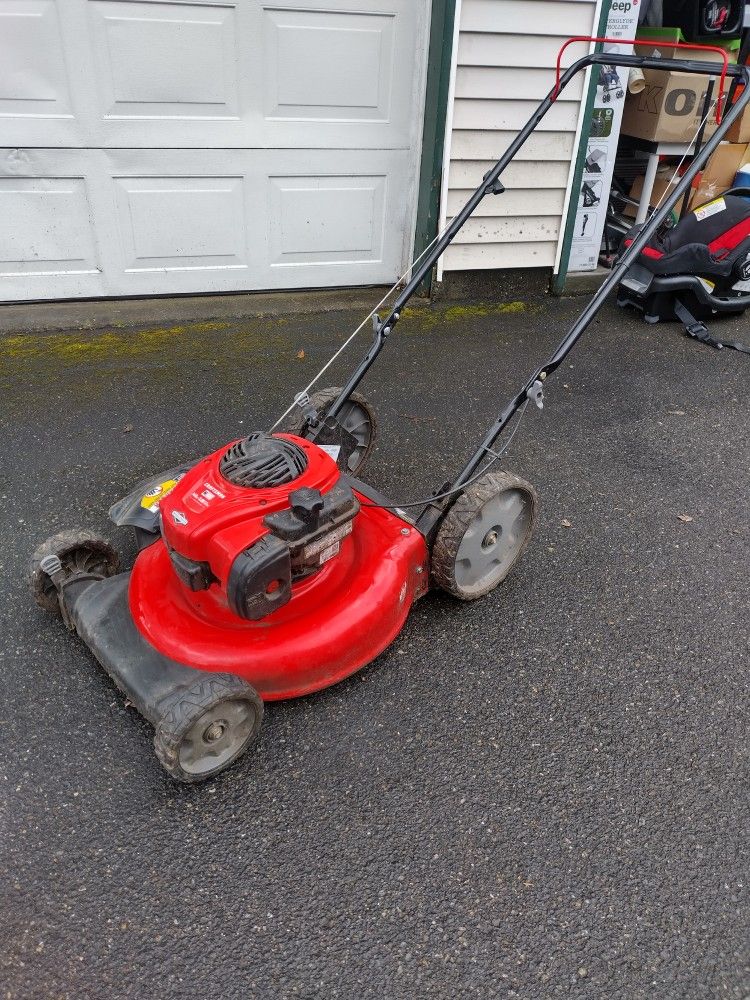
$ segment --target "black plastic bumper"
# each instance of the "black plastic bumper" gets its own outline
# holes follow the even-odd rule
[[[195,682],[205,672],[176,662],[164,656],[146,641],[136,627],[129,610],[128,591],[130,572],[89,584],[80,590],[67,596],[66,603],[77,632],[115,683],[142,715],[156,725],[164,715],[175,696]]]

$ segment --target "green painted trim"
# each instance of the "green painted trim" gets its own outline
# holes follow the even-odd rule
[[[418,256],[438,233],[443,157],[455,16],[456,0],[432,0],[421,158],[413,258]],[[420,294],[429,294],[431,286],[431,275],[425,279],[420,289]]]
[[[591,72],[589,86],[585,102],[583,124],[581,131],[572,181],[572,192],[580,191],[588,142],[590,135],[590,126],[596,93],[597,73]],[[558,271],[552,277],[550,288],[552,294],[559,295],[563,293],[566,279],[577,211],[577,198],[571,194],[565,224],[563,243]],[[600,38],[605,35],[611,0],[604,0],[601,8],[597,34]],[[601,51],[601,42],[595,46],[595,51]]]

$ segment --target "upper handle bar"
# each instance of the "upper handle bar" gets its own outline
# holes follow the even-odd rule
[[[727,51],[721,47],[699,44],[675,42],[662,42],[657,40],[643,39],[621,39],[597,36],[576,36],[568,39],[561,47],[558,52],[556,62],[556,78],[555,87],[552,94],[552,101],[556,100],[561,88],[561,67],[562,55],[569,45],[581,42],[617,44],[622,45],[643,45],[654,44],[662,48],[678,48],[713,52],[719,54],[723,60],[715,115],[717,125],[721,123],[722,114],[721,109],[723,101],[725,81],[728,73],[729,59]],[[664,65],[658,66],[648,65],[648,57],[634,57],[645,61],[636,65],[652,69],[664,69]],[[675,68],[680,64],[677,60],[667,64],[667,68]],[[618,59],[623,57],[618,53],[595,53],[595,55],[616,55]],[[716,75],[716,69],[706,69],[706,73]],[[697,70],[686,70],[691,73]],[[659,60],[663,64],[665,60]]]
[[[336,417],[346,401],[374,362],[399,318],[404,307],[434,265],[485,196],[500,191],[495,185],[503,171],[550,109],[559,93],[581,70],[593,65],[607,65],[656,69],[671,69],[700,75],[719,75],[718,64],[678,59],[669,60],[625,54],[597,52],[582,56],[563,71],[555,87],[550,91],[495,164],[487,173],[466,203],[436,239],[396,299],[387,317],[376,323],[372,345],[328,410],[328,416]],[[720,71],[724,80],[728,75],[744,84],[745,88],[739,98],[731,105],[716,131],[710,138],[660,210],[652,216],[637,239],[645,241],[666,216],[668,210],[685,191],[697,172],[739,115],[750,103],[750,67],[743,64],[725,64]],[[545,370],[546,374],[555,369],[588,324],[613,284],[608,278]],[[525,399],[526,386],[523,391],[500,417],[484,443],[490,445]],[[458,478],[470,475],[475,461],[484,455],[480,449]],[[616,39],[618,44],[631,44],[632,40]],[[627,264],[635,257],[628,251]],[[701,46],[712,51],[717,47]],[[658,214],[658,223],[651,227]],[[624,272],[619,266],[619,278]]]

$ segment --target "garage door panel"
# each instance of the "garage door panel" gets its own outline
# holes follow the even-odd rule
[[[382,261],[386,176],[325,176],[305,175],[270,178],[270,200],[271,264],[318,263],[325,261]]]
[[[237,118],[238,104],[237,49],[235,8],[196,3],[126,2],[122,0],[89,0],[88,7],[98,86],[100,118],[131,117],[148,119],[155,125],[164,117]]]
[[[178,177],[113,177],[125,270],[130,272],[164,270],[247,268],[243,202],[244,178],[226,176]]]
[[[405,148],[419,143],[421,132],[421,114],[412,114],[414,93],[421,93],[423,44],[426,34],[428,17],[426,0],[375,0],[361,5],[353,0],[310,0],[293,4],[264,4],[262,13],[265,61],[252,79],[252,85],[262,87],[264,95],[261,145],[275,148],[296,147]]]
[[[70,87],[64,53],[64,48],[55,0],[4,0],[0,10],[0,125],[4,134],[15,131],[15,122],[28,134],[39,131],[39,118],[45,119],[51,134],[60,139],[75,133],[75,124],[70,95]]]
[[[377,151],[368,155],[366,168],[357,152],[317,152],[309,156],[305,173],[300,172],[292,154],[286,153],[286,169],[278,169],[278,153],[266,161],[268,259],[266,263],[269,288],[318,287],[334,284],[387,282],[394,280],[402,266],[404,249],[403,238],[409,227],[408,208],[411,194],[401,188],[402,179],[408,168],[408,151]]]
[[[0,216],[4,220],[0,232],[0,272],[4,276],[86,271],[97,274],[99,267],[85,177],[18,177],[0,177]]]
[[[265,106],[267,117],[326,120],[366,120],[388,122],[390,115],[393,63],[394,13],[377,14],[348,11],[314,10],[286,10],[282,8],[264,8],[267,62]]]
[[[0,253],[0,300],[7,301],[101,296],[107,294],[108,245],[111,241],[111,206],[103,183],[99,151],[18,149],[0,151]]]

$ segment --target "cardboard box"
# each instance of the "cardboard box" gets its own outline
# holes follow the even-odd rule
[[[748,155],[748,144],[737,144],[721,143],[711,156],[700,175],[697,188],[695,188],[689,204],[691,210],[703,203],[710,201],[727,189],[733,186],[736,173]]]
[[[651,207],[656,207],[678,183],[680,178],[676,179],[674,183],[670,183],[674,172],[674,168],[669,168],[658,171],[655,179],[652,193],[649,203]],[[640,203],[643,189],[644,175],[639,175],[634,180],[629,193],[633,200]],[[623,211],[626,216],[636,218],[637,207],[627,204]],[[678,203],[673,210],[678,216],[682,203]]]
[[[748,105],[737,120],[733,124],[729,130],[726,137],[729,142],[734,143],[746,143],[750,142],[750,105]],[[741,86],[737,88],[737,98],[744,88]]]
[[[646,140],[686,144],[693,140],[701,121],[706,92],[710,78],[706,76],[662,70],[643,70],[646,87],[640,93],[627,95],[622,120],[622,132]],[[652,43],[635,47],[639,55],[655,55],[666,60],[682,54],[681,50],[660,48]],[[704,139],[716,130],[715,113],[715,104],[718,97],[718,76],[715,83],[711,109],[704,131]],[[701,58],[713,62],[722,62],[718,53],[700,52]]]

